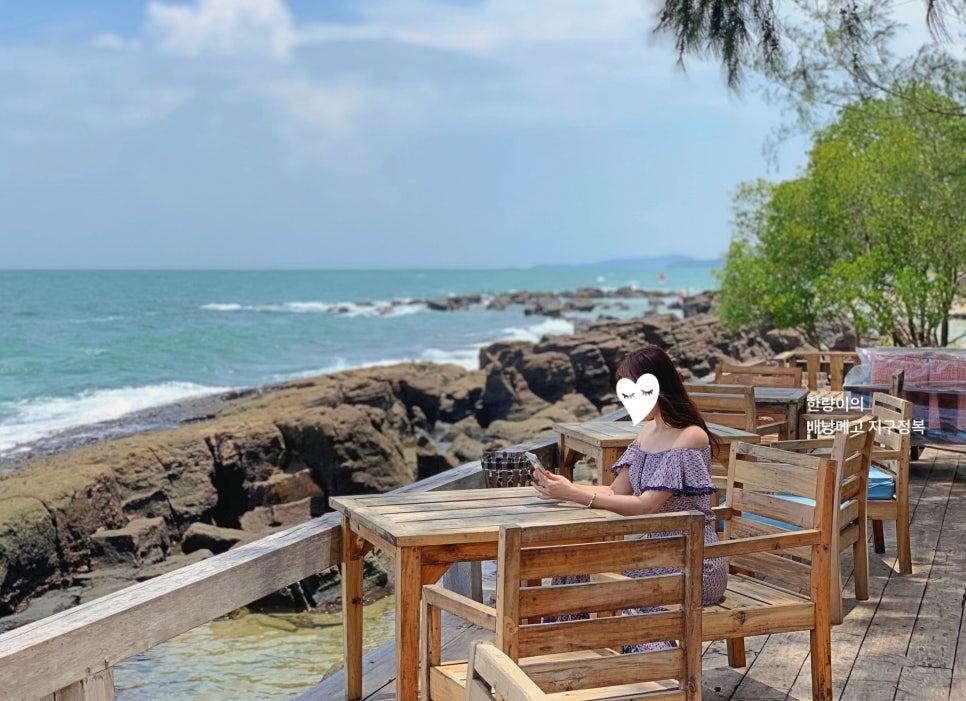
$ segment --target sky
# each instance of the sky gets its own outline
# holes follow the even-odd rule
[[[788,142],[771,166],[762,151],[766,138],[781,122],[779,111],[751,94],[730,94],[718,65],[691,60],[683,73],[669,39],[654,36],[655,0],[99,0],[0,1],[0,268],[470,268],[568,264],[680,254],[706,259],[725,254],[731,234],[731,201],[739,183],[760,177],[775,180],[793,177],[806,161],[807,140]]]

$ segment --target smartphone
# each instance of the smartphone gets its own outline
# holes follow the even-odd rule
[[[532,466],[534,471],[541,471],[547,474],[548,470],[544,467],[537,455],[528,451],[524,453],[524,454]]]

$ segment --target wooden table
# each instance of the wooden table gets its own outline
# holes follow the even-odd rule
[[[827,373],[829,384],[828,389],[839,391],[843,389],[843,379],[848,369],[859,363],[859,355],[853,351],[789,351],[775,357],[785,366],[792,366],[798,362],[804,362],[808,388],[812,390],[825,389],[817,386],[817,373],[823,370]]]
[[[810,390],[802,388],[754,387],[756,409],[759,417],[766,416],[773,416],[782,418],[788,422],[788,439],[795,440],[799,437],[799,415],[805,412]]]
[[[788,439],[793,440],[798,438],[799,430],[799,415],[805,411],[809,394],[809,390],[805,388],[788,388],[765,386],[753,386],[757,416],[773,416],[780,420],[782,418],[788,422]],[[711,384],[710,380],[694,383],[696,385]]]
[[[332,497],[328,502],[343,515],[342,592],[344,631],[346,699],[362,699],[362,617],[363,555],[374,546],[392,556],[394,562],[396,686],[397,700],[416,701],[418,692],[421,585],[437,582],[450,566],[457,562],[496,559],[500,524],[572,520],[577,523],[593,520],[620,519],[619,515],[603,510],[588,510],[582,505],[540,499],[532,487],[457,490],[414,493]]]
[[[580,454],[594,458],[597,469],[597,484],[610,484],[614,478],[609,469],[627,448],[631,441],[637,438],[642,426],[634,426],[628,421],[589,421],[573,423],[555,423],[554,430],[559,434],[559,445],[561,460],[559,472],[571,480],[573,476],[573,467]],[[718,438],[720,445],[715,461],[726,465],[731,443],[736,440],[754,443],[761,442],[758,434],[716,424],[709,423],[707,428]]]

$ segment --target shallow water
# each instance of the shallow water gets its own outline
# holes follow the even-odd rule
[[[333,669],[343,665],[341,613],[329,614],[250,614],[213,621],[127,660],[114,669],[117,701],[157,701],[164,700],[223,701],[227,699],[254,701],[295,698],[315,685]],[[364,607],[364,653],[374,649],[393,637],[393,597],[386,597]]]

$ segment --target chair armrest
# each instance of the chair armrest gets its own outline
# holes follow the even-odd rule
[[[788,431],[788,422],[784,420],[782,421],[776,421],[758,425],[755,430],[756,433],[761,436],[784,432]]]
[[[787,532],[779,534],[763,535],[719,541],[715,543],[705,543],[704,552],[705,559],[719,558],[751,553],[784,550],[797,547],[814,545],[820,542],[821,532],[817,529],[802,529],[802,530]]]
[[[770,444],[771,447],[792,451],[811,451],[817,449],[828,449],[832,447],[834,439],[830,438],[818,438],[814,439],[806,439],[777,441]]]
[[[799,415],[799,419],[809,420],[813,420],[817,419],[839,421],[854,421],[866,418],[871,419],[874,417],[867,411],[860,411],[841,413],[828,413],[819,411],[813,412],[804,412]]]
[[[433,606],[459,617],[481,628],[496,632],[496,610],[467,597],[437,585],[423,585],[422,597],[427,605]]]
[[[474,642],[470,653],[467,674],[467,699],[490,699],[494,698],[490,692],[490,686],[504,698],[522,701],[535,701],[546,698],[545,694],[521,669],[515,661],[490,642],[479,640]]]

